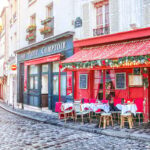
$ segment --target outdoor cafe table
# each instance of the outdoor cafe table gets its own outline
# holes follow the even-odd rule
[[[110,110],[109,105],[108,104],[94,103],[85,103],[81,105],[82,109],[82,110],[89,109],[91,111],[95,112],[99,109],[101,109],[105,111],[107,114]],[[69,108],[73,107],[73,103],[64,103],[62,104],[64,109],[65,110]]]
[[[86,104],[82,104],[81,108],[82,106],[82,110],[89,109],[91,111],[95,112],[99,109],[101,109],[105,111],[107,114],[110,110],[109,105],[108,104],[96,103],[84,103]]]
[[[121,113],[124,114],[128,112],[130,112],[134,114],[135,116],[136,114],[137,108],[136,104],[126,104],[128,105],[117,104],[116,107],[121,110]]]

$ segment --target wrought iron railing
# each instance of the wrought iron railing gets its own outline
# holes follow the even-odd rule
[[[109,34],[110,32],[109,26],[105,26],[107,27],[104,27],[93,29],[93,36],[97,36]]]

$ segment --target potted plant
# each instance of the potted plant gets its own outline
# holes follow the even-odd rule
[[[41,20],[41,24],[43,25],[49,22],[53,19],[53,17],[49,17],[43,20]]]
[[[32,33],[28,35],[27,34],[26,39],[28,41],[30,41],[35,39],[35,35],[36,34]]]
[[[52,30],[52,28],[47,26],[44,26],[44,27],[40,29],[40,33],[42,34],[46,34],[51,32]]]
[[[36,29],[36,25],[32,24],[33,25],[29,25],[26,31],[29,32],[34,31]]]

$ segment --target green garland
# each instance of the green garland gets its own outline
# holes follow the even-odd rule
[[[107,59],[103,60],[98,60],[83,62],[78,62],[68,63],[61,65],[65,68],[77,68],[75,69],[84,68],[92,68],[98,66],[108,66],[113,68],[123,66],[131,66],[135,65],[144,64],[150,61],[150,56],[148,55],[144,56],[138,56],[124,57],[114,60]]]

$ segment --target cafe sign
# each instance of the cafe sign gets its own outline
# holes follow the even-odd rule
[[[44,46],[40,47],[39,49],[29,50],[23,53],[17,55],[18,62],[19,61],[28,60],[36,58],[45,56],[53,54],[59,53],[63,51],[67,50],[67,41],[63,41],[59,42],[56,43],[52,44],[51,44]]]

